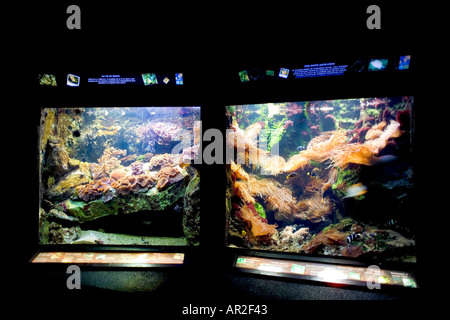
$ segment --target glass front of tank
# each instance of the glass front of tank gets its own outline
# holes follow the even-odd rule
[[[228,121],[227,146],[226,240],[229,247],[290,252],[321,256],[339,256],[363,259],[408,262],[415,262],[414,200],[413,161],[412,153],[413,131],[412,111],[413,96],[400,97],[328,100],[227,106],[226,113]]]
[[[200,128],[200,107],[125,107],[103,108],[42,108],[39,131],[39,186],[40,190],[39,227],[39,244],[84,244],[107,245],[182,246],[199,244],[200,184],[200,168],[192,163],[198,151]]]

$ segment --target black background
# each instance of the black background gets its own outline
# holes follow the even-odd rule
[[[422,156],[430,146],[428,135],[426,79],[423,68],[431,62],[425,59],[430,33],[423,31],[424,19],[429,9],[415,3],[369,2],[363,1],[328,4],[323,2],[276,4],[256,3],[252,5],[226,2],[171,2],[142,4],[105,2],[58,2],[25,4],[15,9],[18,17],[9,26],[13,58],[3,62],[12,66],[15,104],[9,105],[5,117],[14,124],[14,129],[5,131],[13,163],[10,167],[14,177],[7,194],[13,200],[16,217],[8,225],[14,240],[5,240],[3,244],[18,253],[17,275],[11,276],[13,296],[33,302],[31,310],[81,310],[90,304],[98,312],[120,310],[148,316],[163,312],[181,319],[181,308],[191,303],[199,306],[214,305],[225,307],[227,303],[249,303],[258,299],[271,306],[269,319],[291,314],[328,312],[354,318],[353,309],[375,310],[389,314],[413,311],[409,301],[425,302],[430,297],[432,280],[426,263],[436,258],[428,251],[429,230],[418,235],[418,273],[420,289],[417,294],[377,294],[356,290],[330,288],[294,282],[229,275],[226,268],[229,258],[224,251],[224,167],[220,165],[202,166],[202,191],[201,248],[193,254],[198,261],[185,271],[175,272],[156,271],[148,273],[110,271],[86,274],[93,282],[103,280],[112,289],[120,280],[134,282],[138,288],[160,280],[166,285],[155,292],[145,292],[139,295],[85,287],[77,292],[66,290],[64,270],[52,271],[31,268],[27,263],[37,249],[37,129],[40,107],[54,106],[201,105],[203,132],[209,128],[225,129],[224,106],[229,104],[384,96],[414,95],[415,101],[417,175],[419,192],[426,199],[433,195],[425,183],[430,171],[424,164]],[[351,76],[314,78],[288,81],[240,83],[238,72],[251,67],[259,68],[300,67],[304,64],[397,56],[411,53],[411,69],[404,73],[392,72],[369,73]],[[161,86],[141,87],[69,88],[60,83],[57,88],[38,87],[37,73],[68,74],[126,74],[143,72],[183,72],[185,85],[165,88]],[[354,305],[328,303],[325,309],[322,303],[276,302],[271,300],[299,299],[385,299],[400,298],[407,301],[369,305],[364,304]],[[66,9],[72,3],[81,7],[81,30],[67,30],[66,25]],[[368,30],[366,9],[372,3],[381,7],[381,30]],[[427,200],[427,211],[431,211],[432,205]],[[423,212],[419,210],[413,213],[421,217]]]

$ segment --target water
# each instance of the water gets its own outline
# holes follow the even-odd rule
[[[414,191],[412,158],[413,144],[412,97],[375,98],[295,102],[229,106],[227,112],[231,138],[241,139],[241,146],[230,138],[227,145],[235,150],[235,161],[228,170],[227,215],[227,242],[229,246],[263,250],[293,252],[323,256],[342,256],[368,260],[375,259],[415,262],[414,213]]]
[[[192,148],[198,143],[200,112],[200,107],[171,107],[81,108],[47,108],[41,110],[41,121],[39,131],[39,156],[40,212],[39,235],[41,244],[170,245],[196,245],[199,241],[199,233],[193,223],[199,214],[198,198],[199,192],[184,194],[188,185],[198,191],[200,175],[197,168],[187,165],[189,158],[194,152]]]

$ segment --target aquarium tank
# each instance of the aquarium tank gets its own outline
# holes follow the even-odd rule
[[[385,97],[240,105],[226,106],[227,134],[226,243],[228,247],[303,254],[311,256],[346,257],[360,260],[406,262],[416,262],[414,199],[415,195],[414,178],[414,145],[413,96]]]
[[[125,245],[148,246],[186,246],[199,244],[200,208],[200,167],[192,162],[198,152],[200,136],[200,108],[191,106],[177,107],[157,107],[64,108],[42,108],[40,114],[39,139],[39,243],[43,245]]]

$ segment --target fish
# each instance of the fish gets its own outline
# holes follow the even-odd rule
[[[392,155],[383,155],[385,156],[375,157],[373,158],[372,163],[374,165],[385,164],[390,163],[396,160],[397,158],[396,156]]]
[[[292,172],[290,173],[286,176],[286,180],[288,180],[293,178],[298,175],[297,174],[296,172]]]
[[[376,237],[376,233],[370,233],[363,231],[365,232],[359,233],[353,233],[348,236],[347,235],[346,241],[347,239],[347,243],[351,243],[354,241],[360,241],[364,239]]]
[[[177,204],[176,206],[175,204],[174,211],[177,211],[175,212],[180,213],[182,210],[183,209],[182,206],[181,206]]]
[[[316,177],[317,175],[318,170],[319,172],[319,168],[314,168],[312,171],[307,173],[307,175],[308,175],[312,178]]]
[[[363,236],[361,233],[353,233],[346,237],[347,243],[352,243],[354,241],[358,241],[362,240]]]
[[[301,145],[297,147],[297,150],[300,151],[306,150],[306,147],[303,145]]]
[[[357,183],[347,188],[346,192],[346,196],[343,197],[343,199],[345,198],[356,197],[364,194],[367,192],[367,188],[364,184],[360,183]]]

